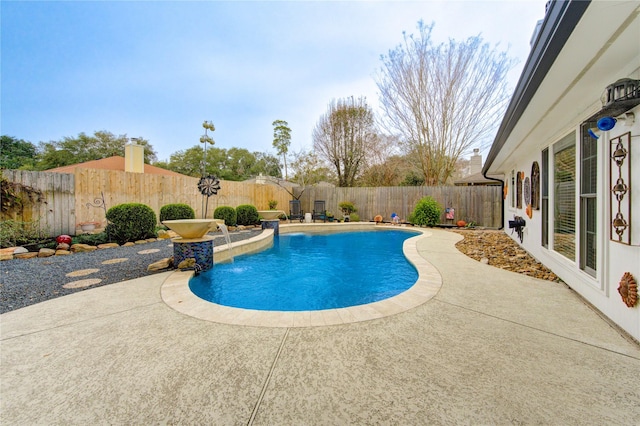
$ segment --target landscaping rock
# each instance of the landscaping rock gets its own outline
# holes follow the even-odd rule
[[[98,249],[106,249],[119,247],[119,244],[115,243],[105,243],[97,246]]]
[[[562,281],[556,275],[530,255],[503,231],[491,230],[454,230],[453,232],[463,235],[464,239],[456,244],[456,248],[468,256],[478,261],[503,269],[531,276],[536,278],[558,282]]]
[[[27,253],[29,252],[26,248],[22,247],[16,247],[14,251],[13,252],[14,255]]]
[[[58,249],[55,251],[55,255],[57,256],[64,255],[71,255],[72,253],[72,252],[68,250]]]
[[[163,230],[159,230],[158,233],[158,239],[170,239],[171,237],[169,233],[167,231]]]
[[[178,265],[178,269],[185,269],[192,268],[194,267],[196,263],[196,259],[194,258],[187,258],[179,263]]]
[[[136,244],[132,242],[127,242],[122,245],[124,247],[128,247],[135,246]]]
[[[58,250],[69,250],[70,246],[69,244],[65,243],[59,243],[56,248]]]
[[[38,253],[38,257],[49,257],[55,255],[55,252],[57,252],[53,249],[43,248],[41,249],[40,249]]]
[[[76,253],[87,252],[91,252],[97,250],[97,247],[86,244],[73,244],[70,249],[72,252]]]
[[[13,252],[9,253],[5,253],[7,252],[3,253],[0,253],[0,261],[8,260],[12,260],[14,257]]]
[[[147,271],[151,272],[156,271],[167,269],[173,267],[173,257],[169,257],[171,258],[165,258],[151,264],[147,267]]]
[[[16,259],[29,259],[34,258],[38,256],[38,253],[36,252],[29,252],[25,253],[20,253],[16,255],[15,256]]]

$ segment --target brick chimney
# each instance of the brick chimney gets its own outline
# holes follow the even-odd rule
[[[476,148],[473,150],[474,154],[470,157],[469,167],[470,175],[473,175],[481,172],[482,170],[482,157],[479,153],[479,150],[480,149]]]
[[[144,147],[135,143],[130,143],[125,145],[125,172],[144,173]]]

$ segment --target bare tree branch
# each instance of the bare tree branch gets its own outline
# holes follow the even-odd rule
[[[458,158],[473,147],[483,148],[490,140],[510,94],[506,85],[506,73],[514,66],[514,61],[482,41],[480,36],[471,37],[461,43],[454,40],[435,46],[430,38],[433,25],[426,25],[420,20],[417,35],[404,35],[403,43],[381,57],[383,66],[376,82],[379,89],[382,109],[385,115],[384,126],[390,132],[398,132],[403,136],[405,152],[413,154],[417,167],[422,171],[427,185],[444,184],[453,173]]]

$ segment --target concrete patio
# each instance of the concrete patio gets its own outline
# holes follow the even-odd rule
[[[204,424],[228,425],[457,424],[638,424],[640,417],[640,347],[609,324],[563,284],[534,279],[481,264],[460,253],[454,246],[460,235],[433,229],[430,237],[419,240],[417,252],[442,275],[442,287],[434,297],[413,309],[383,318],[349,324],[296,328],[273,328],[222,324],[198,319],[176,311],[163,302],[160,289],[170,272],[84,291],[1,315],[0,423],[4,425],[43,424]]]

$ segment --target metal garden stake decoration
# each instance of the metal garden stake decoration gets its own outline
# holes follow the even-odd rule
[[[198,188],[203,197],[203,218],[207,218],[208,202],[210,196],[216,194],[220,188],[219,179],[215,176],[206,173],[206,153],[207,143],[215,144],[212,138],[208,136],[208,131],[215,131],[215,127],[211,121],[204,121],[202,125],[205,130],[205,134],[200,137],[200,142],[204,144],[204,153],[201,165],[201,177],[198,184]]]

